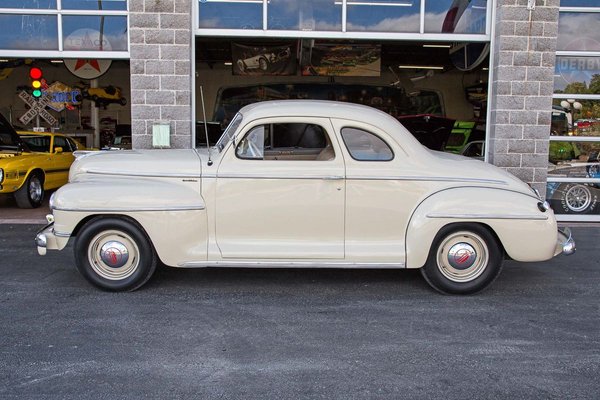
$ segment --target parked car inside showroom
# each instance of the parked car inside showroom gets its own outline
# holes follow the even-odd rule
[[[568,230],[559,231],[552,209],[529,186],[503,170],[477,160],[426,149],[392,116],[367,106],[327,101],[290,100],[261,102],[244,107],[235,116],[215,146],[209,149],[147,150],[89,153],[77,158],[70,171],[69,183],[55,192],[51,200],[50,224],[38,233],[36,241],[39,253],[63,249],[72,238],[77,268],[88,281],[103,289],[114,291],[135,290],[150,279],[159,261],[169,266],[185,268],[212,267],[419,268],[429,285],[443,293],[470,294],[486,289],[500,273],[504,257],[523,262],[547,260],[561,253],[572,254],[576,246]]]
[[[73,152],[84,148],[76,141],[64,135],[53,133],[21,132],[17,133],[8,121],[0,114],[0,194],[13,195],[19,208],[37,208],[42,204],[46,190],[55,189],[67,183],[69,170],[74,159]]]

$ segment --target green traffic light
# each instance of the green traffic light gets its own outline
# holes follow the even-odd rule
[[[39,89],[34,89],[32,93],[33,97],[38,98],[40,98],[42,95],[42,91]]]

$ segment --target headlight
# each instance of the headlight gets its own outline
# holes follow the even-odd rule
[[[0,169],[0,183],[2,183],[4,179],[4,171],[1,167]]]

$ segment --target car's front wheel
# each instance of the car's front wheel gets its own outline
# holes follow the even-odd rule
[[[77,235],[74,247],[76,265],[79,271],[89,282],[102,289],[110,291],[132,291],[137,289],[147,282],[155,271],[158,262],[158,258],[150,240],[145,232],[138,224],[131,220],[123,218],[105,217],[98,217],[88,222]]]
[[[497,277],[501,271],[503,260],[503,251],[494,235],[485,226],[474,224],[457,224],[444,227],[436,236],[431,247],[427,262],[421,270],[422,274],[428,283],[435,289],[446,294],[474,294],[487,288]]]
[[[13,194],[18,207],[27,209],[32,208],[37,208],[41,206],[44,196],[44,184],[42,175],[38,172],[33,171],[28,177],[23,185]]]

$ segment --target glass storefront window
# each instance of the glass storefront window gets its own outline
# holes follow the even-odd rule
[[[347,0],[347,31],[391,32],[415,33],[420,31],[420,0],[372,0],[367,2],[356,0]]]
[[[28,9],[56,9],[57,5],[56,0],[0,0],[0,8],[5,8]]]
[[[561,0],[560,2],[560,6],[563,7],[597,7],[598,5],[598,0]]]
[[[557,47],[557,51],[592,51],[596,52],[600,51],[600,31],[598,27],[600,24],[600,13],[561,12],[559,16],[559,31]]]
[[[3,32],[0,36],[0,48],[14,50],[58,50],[58,38],[57,17],[52,15],[6,15],[0,15],[0,26],[2,26]]]
[[[94,10],[127,10],[127,0],[62,0],[62,9]]]
[[[205,28],[228,29],[263,29],[263,0],[257,0],[218,1],[205,0],[201,0],[199,4],[199,28]]]
[[[458,1],[452,0],[437,0],[435,1],[427,1],[425,4],[425,32],[432,33],[455,33],[478,34],[485,34],[486,30],[487,8],[487,0],[462,0]]]
[[[123,16],[63,16],[63,42],[64,50],[69,51],[127,51],[127,17]]]
[[[268,29],[275,30],[325,31],[341,31],[342,23],[342,1],[320,0],[306,0],[302,1],[290,0],[272,0],[268,2]]]
[[[568,56],[558,56],[556,60],[554,87],[555,93],[584,94],[600,94],[600,57]]]

